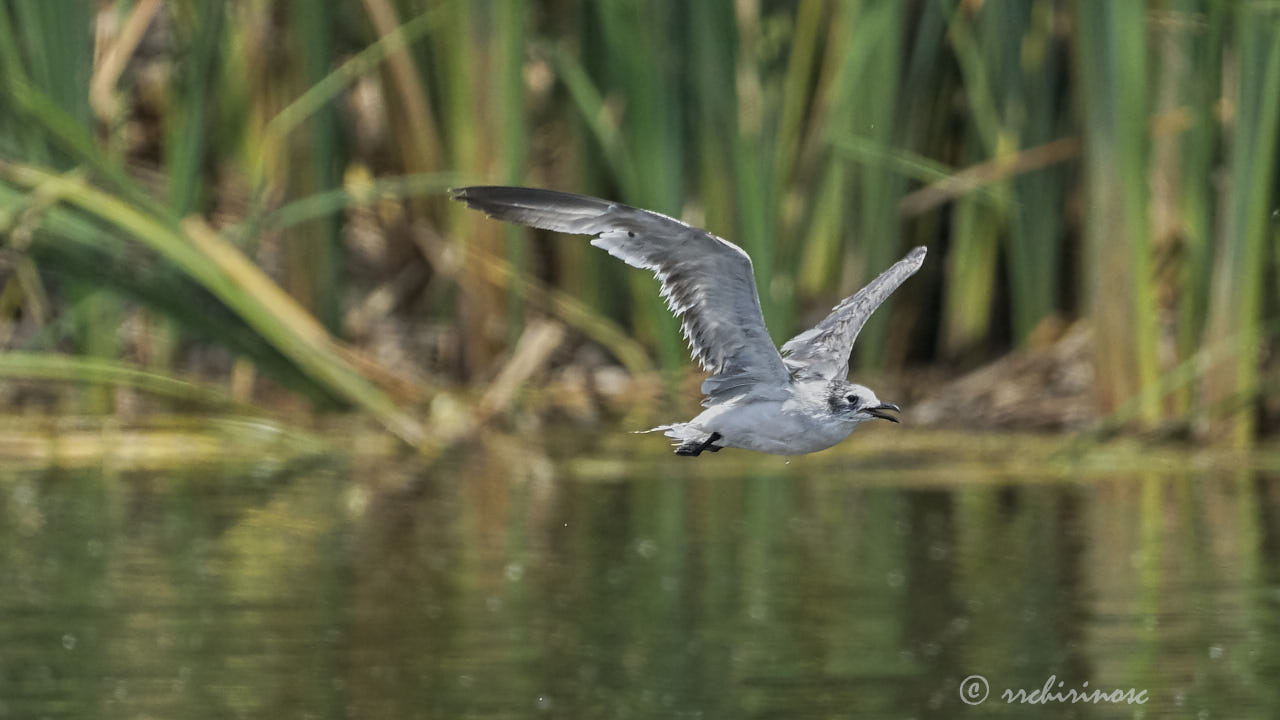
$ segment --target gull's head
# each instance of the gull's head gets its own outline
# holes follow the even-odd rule
[[[863,385],[844,383],[833,387],[828,401],[834,415],[840,418],[860,423],[873,419],[882,419],[896,423],[900,420],[889,412],[900,413],[900,408],[895,404],[880,401],[873,391]]]

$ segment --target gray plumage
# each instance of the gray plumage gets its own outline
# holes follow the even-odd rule
[[[787,367],[798,378],[844,379],[848,374],[851,350],[860,331],[872,314],[903,282],[920,268],[926,255],[925,247],[916,247],[860,290],[836,305],[828,315],[814,327],[799,334],[784,343],[781,349]]]
[[[676,219],[661,214],[595,198],[555,191],[513,187],[466,187],[453,190],[454,198],[496,219],[552,231],[593,236],[591,243],[632,266],[652,271],[661,283],[663,297],[680,322],[693,356],[710,375],[701,386],[707,410],[689,422],[657,427],[679,442],[681,455],[732,446],[781,454],[797,454],[825,448],[844,438],[858,423],[875,417],[895,420],[884,411],[898,408],[890,403],[880,403],[869,389],[847,383],[848,359],[854,341],[870,314],[922,264],[926,249],[918,247],[854,295],[839,303],[821,323],[784,343],[781,354],[775,348],[764,324],[750,257],[736,245]]]

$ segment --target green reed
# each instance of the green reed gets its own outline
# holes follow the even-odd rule
[[[393,252],[426,268],[397,311],[448,340],[428,371],[477,383],[493,375],[531,313],[554,313],[643,368],[625,334],[636,335],[667,372],[687,365],[679,334],[648,280],[582,242],[491,223],[442,198],[450,183],[528,184],[602,195],[698,221],[751,252],[769,330],[781,342],[918,243],[930,246],[930,261],[864,330],[854,364],[893,369],[924,361],[967,366],[1048,336],[1059,321],[1085,320],[1094,328],[1097,406],[1140,425],[1186,422],[1238,443],[1250,442],[1267,369],[1260,364],[1278,299],[1263,286],[1276,257],[1276,138],[1280,120],[1280,11],[1273,2],[1044,0],[802,0],[798,2],[587,0],[549,5],[518,0],[368,0],[324,4],[271,0],[235,4],[174,2],[159,9],[173,43],[158,50],[169,71],[142,101],[127,68],[114,85],[112,113],[91,107],[89,85],[104,61],[92,53],[93,4],[6,0],[0,7],[0,222],[7,254],[39,272],[6,272],[1,306],[48,319],[44,329],[9,350],[63,349],[108,363],[129,353],[118,329],[130,317],[153,327],[141,356],[149,371],[182,373],[184,346],[219,346],[293,391],[395,414],[355,369],[300,352],[261,293],[236,294],[192,243],[189,218],[202,219],[248,258],[275,257],[271,276],[331,333],[341,334],[343,311],[390,279],[348,266],[343,232],[356,211],[374,217]],[[161,113],[155,156],[124,157],[140,111]],[[372,151],[356,135],[357,91],[376,100],[383,128]],[[106,10],[121,24],[144,3],[119,2]],[[99,391],[82,396],[85,407],[107,411],[111,398]]]
[[[1156,381],[1158,374],[1156,308],[1152,279],[1151,232],[1149,220],[1149,148],[1147,84],[1150,72],[1147,62],[1147,32],[1144,6],[1134,3],[1114,3],[1079,0],[1075,16],[1082,26],[1075,36],[1085,139],[1084,176],[1086,185],[1084,298],[1095,327],[1097,346],[1096,394],[1102,407],[1109,410]],[[1159,409],[1153,402],[1142,407],[1142,420],[1152,424],[1159,419]]]
[[[1205,334],[1206,345],[1235,334],[1235,356],[1213,368],[1207,375],[1203,393],[1207,402],[1220,401],[1233,395],[1253,395],[1259,387],[1261,329],[1264,307],[1263,283],[1268,263],[1274,263],[1280,232],[1271,209],[1276,207],[1274,185],[1277,168],[1277,130],[1280,126],[1280,8],[1274,4],[1244,3],[1234,8],[1237,52],[1235,107],[1236,117],[1229,158],[1230,192],[1219,211],[1225,217],[1218,253],[1214,259]],[[1246,446],[1253,437],[1254,414],[1247,404],[1244,412],[1235,412],[1222,429],[1233,445]]]

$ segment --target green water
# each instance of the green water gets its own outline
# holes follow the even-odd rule
[[[786,465],[770,458],[735,466],[664,456],[594,476],[586,465],[472,447],[424,472],[331,459],[149,474],[76,471],[0,475],[0,718],[412,718],[1277,717],[1280,705],[1280,476],[1216,468],[1083,479],[975,476],[955,483],[942,459],[897,477],[881,468],[873,486],[849,462]],[[1069,688],[1145,690],[1147,703],[1010,704],[1001,691],[1040,689],[1052,675]],[[976,707],[961,702],[961,680],[984,675],[991,695]]]

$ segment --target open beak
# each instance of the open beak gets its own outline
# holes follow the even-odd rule
[[[876,418],[890,421],[898,424],[901,421],[896,417],[891,415],[886,411],[900,412],[900,408],[896,404],[890,403],[883,403],[878,406],[865,409],[866,413]]]

